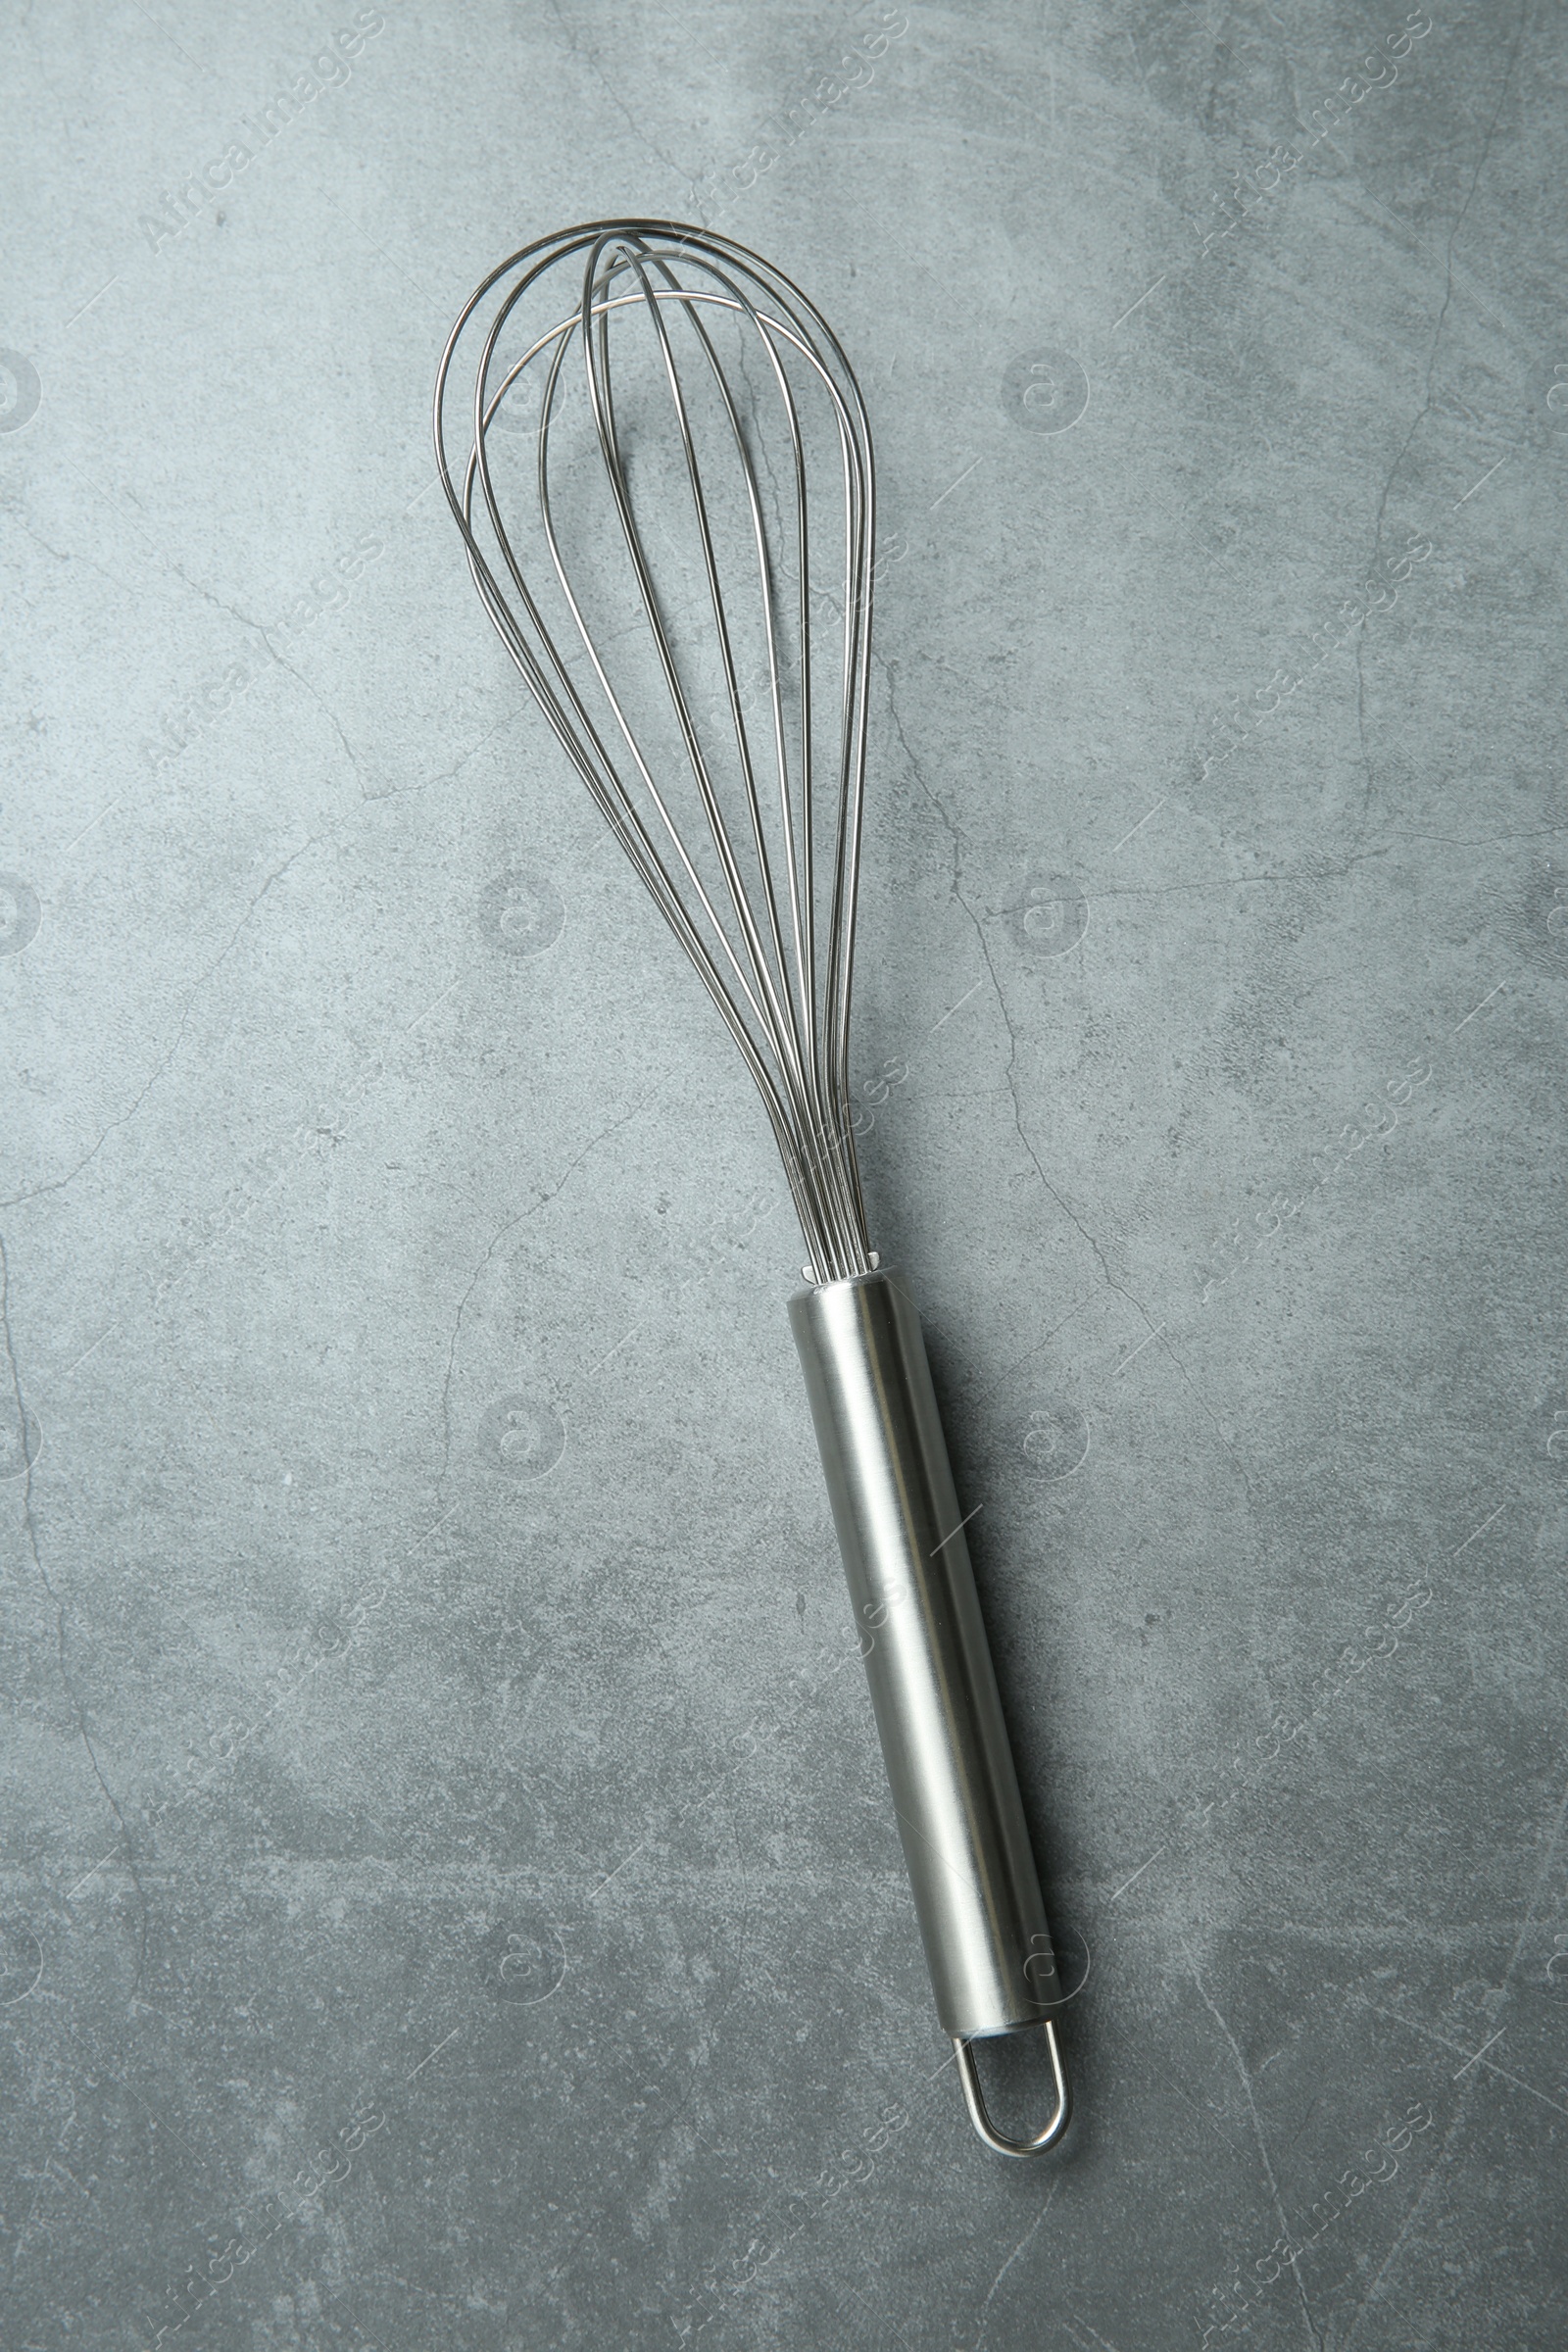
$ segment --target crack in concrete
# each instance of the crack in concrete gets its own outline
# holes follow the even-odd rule
[[[1184,1941],[1183,1949],[1199,1994],[1223,2034],[1233,2056],[1241,2080],[1273,2207],[1286,2244],[1290,2243],[1290,2230],[1256,2101],[1252,2082],[1237,2040],[1222,2013],[1209,1995],[1191,1951]],[[1313,2321],[1298,2263],[1290,2265],[1297,2287],[1302,2318],[1315,2352],[1323,2352],[1323,2337]]]
[[[24,1460],[23,1519],[34,1570],[55,1612],[57,1660],[63,1689],[97,1784],[113,1813],[123,1844],[125,1865],[137,1892],[138,1909],[135,1970],[129,1993],[133,2000],[142,1980],[146,1958],[149,1911],[146,1893],[138,1872],[134,1848],[124,1814],[103,1772],[80,1700],[72,1681],[68,1657],[65,1601],[54,1586],[42,1559],[32,1496],[33,1463],[26,1445],[27,1412],[23,1392],[10,1313],[10,1268],[5,1241],[0,1236],[0,1324]]]
[[[599,81],[611,102],[640,144],[676,177],[684,182],[688,201],[695,198],[697,181],[662,150],[642,125],[607,74],[596,54],[578,39],[561,0],[552,0],[552,6],[569,53],[584,63]]]
[[[1053,2181],[1041,2209],[1023,2235],[1006,2256],[996,2274],[976,2315],[974,2341],[968,2352],[979,2352],[985,2333],[989,2309],[1004,2277],[1027,2250],[1048,2215],[1061,2182],[1059,2171]]]
[[[952,896],[969,918],[990,976],[1000,1011],[1009,1039],[1009,1053],[1005,1075],[1016,1135],[1040,1182],[1091,1250],[1108,1288],[1134,1307],[1151,1336],[1158,1339],[1185,1385],[1211,1425],[1222,1447],[1236,1467],[1250,1505],[1254,1501],[1247,1466],[1164,1333],[1134,1294],[1114,1278],[1104,1250],[1060,1190],[1050,1180],[1024,1128],[1016,1077],[1017,1037],[980,918],[959,890],[960,836],[939,796],[927,782],[904,729],[894,696],[894,666],[878,660],[887,680],[890,716],[913,776],[947,828],[953,853]]]
[[[1432,2168],[1394,2241],[1356,2308],[1340,2351],[1348,2351],[1388,2271],[1396,2261],[1421,2214],[1466,2120],[1471,2098],[1481,2080],[1478,2073],[1467,2078],[1454,2116]],[[1556,1867],[1557,1852],[1568,1816],[1568,1784],[1564,1787],[1550,1826],[1527,1909],[1499,1984],[1494,2021],[1501,2015],[1523,1951],[1544,1894]]]
[[[136,592],[130,584],[120,579],[92,557],[84,553],[58,549],[18,511],[12,508],[12,517],[31,540],[57,561],[65,564],[82,563],[97,572],[122,599],[133,600]]]
[[[450,1394],[463,1319],[483,1273],[506,1237],[555,1200],[572,1176],[607,1139],[625,1125],[652,1102],[667,1081],[667,1075],[591,1140],[568,1165],[555,1185],[503,1224],[489,1244],[458,1304],[450,1339],[442,1391],[443,1458],[436,1482],[436,1494],[439,1499],[450,1466],[451,1456]]]
[[[275,664],[300,685],[328,720],[351,766],[363,800],[368,801],[383,797],[367,792],[358,759],[335,713],[309,678],[278,651],[267,626],[220,597],[184,571],[172,559],[166,559],[169,569],[190,589],[230,618],[259,637]]]
[[[416,793],[454,783],[466,765],[490,744],[497,735],[517,717],[517,709],[512,706],[474,744],[461,754],[450,767],[406,786],[393,788],[383,793],[363,796],[367,801],[378,806],[411,797]]]
[[[1280,885],[1304,884],[1347,877],[1359,863],[1389,856],[1392,843],[1352,854],[1339,866],[1310,867],[1234,876],[1211,882],[1185,882],[1135,888],[1094,885],[1093,897],[1103,899],[1119,898],[1136,899],[1156,898],[1171,895],[1213,895],[1257,885]]]
[[[1374,569],[1381,559],[1382,528],[1393,485],[1417,430],[1432,410],[1434,371],[1452,296],[1454,280],[1454,248],[1476,193],[1520,53],[1529,14],[1528,0],[1522,0],[1519,22],[1503,74],[1496,104],[1483,138],[1469,187],[1449,232],[1445,259],[1445,291],[1426,364],[1421,404],[1387,475],[1376,510],[1371,565]],[[1363,796],[1354,839],[1359,842],[1369,817],[1373,787],[1372,772],[1365,732],[1364,628],[1356,632],[1355,654],[1358,739],[1363,768]]]
[[[943,822],[952,847],[953,870],[950,886],[951,895],[971,922],[1009,1041],[1009,1055],[1005,1074],[1016,1136],[1042,1184],[1090,1248],[1108,1286],[1130,1301],[1152,1330],[1152,1321],[1139,1304],[1115,1280],[1102,1247],[1047,1174],[1023,1127],[1016,1079],[1017,1037],[980,918],[959,888],[961,842],[959,833],[939,795],[927,781],[906,734],[894,695],[894,665],[878,659],[888,685],[890,714],[902,749],[918,785]]]

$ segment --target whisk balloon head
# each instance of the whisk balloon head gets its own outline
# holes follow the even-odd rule
[[[512,660],[711,995],[768,1109],[816,1282],[835,1281],[874,1268],[855,1150],[848,1054],[865,745],[874,518],[873,458],[863,404],[848,362],[826,322],[789,278],[733,241],[675,223],[627,219],[585,224],[527,246],[493,270],[465,305],[443,356],[434,399],[437,462],[481,600]]]

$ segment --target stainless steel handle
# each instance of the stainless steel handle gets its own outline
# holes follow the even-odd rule
[[[1034,2153],[1060,2138],[1070,2102],[1050,2012],[1060,2000],[1059,1982],[916,1309],[897,1274],[884,1269],[802,1291],[790,1301],[790,1317],[805,1376],[939,2017],[957,2046],[965,2097],[981,2136],[1004,2154]],[[990,2125],[968,2043],[1041,2025],[1047,2030],[1058,2107],[1045,2131],[1029,2141],[1010,2140]]]

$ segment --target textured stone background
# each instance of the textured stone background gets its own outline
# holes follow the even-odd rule
[[[3,776],[6,1733],[4,2224],[16,2352],[509,2352],[524,2347],[1273,2348],[1514,2352],[1565,2340],[1561,2141],[1568,2119],[1559,1022],[1568,935],[1559,722],[1568,363],[1562,214],[1568,77],[1560,8],[1143,5],[863,8],[393,5],[360,42],[352,9],[63,3],[6,10],[0,512],[9,574]],[[865,1146],[878,1236],[924,1299],[1063,1960],[1081,2118],[1059,2162],[1008,2168],[974,2143],[931,2011],[783,1305],[801,1255],[747,1080],[482,622],[430,471],[426,399],[444,329],[473,279],[528,235],[595,214],[702,212],[790,269],[841,328],[872,407],[886,503],[858,1064],[909,1063]],[[262,145],[259,110],[294,89],[296,117]]]

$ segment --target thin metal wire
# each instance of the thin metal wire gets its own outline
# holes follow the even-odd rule
[[[770,1120],[817,1282],[841,1279],[873,1267],[855,1143],[848,1053],[867,725],[875,475],[865,408],[842,348],[816,310],[787,277],[739,244],[679,223],[627,220],[584,224],[522,248],[490,273],[465,304],[442,356],[433,402],[437,466],[482,603],[514,665],[699,974],[747,1062]],[[593,597],[559,524],[554,431],[575,402],[602,466],[645,629],[645,676],[662,685],[702,822],[689,840],[675,812],[676,777],[643,740],[586,610]],[[660,571],[632,486],[632,453],[617,401],[617,350],[663,384],[712,631],[704,658],[719,667],[728,737],[716,740],[660,589]],[[508,400],[532,380],[540,384],[532,515],[506,521],[488,441]],[[758,351],[787,437],[789,465],[773,520],[752,448],[766,413],[746,372],[746,350]],[[840,596],[812,584],[809,505],[829,489],[843,520]],[[735,558],[719,546],[714,501],[743,513],[755,576],[744,616],[736,609]],[[477,347],[466,446],[451,444],[447,416],[454,364]],[[765,647],[765,715],[750,723],[737,643],[748,634]],[[526,305],[553,318],[514,360],[500,357]],[[700,447],[699,410],[715,397],[723,419],[714,450]],[[543,280],[573,288],[564,316]],[[592,680],[572,674],[574,633]],[[540,559],[518,551],[525,524]]]

